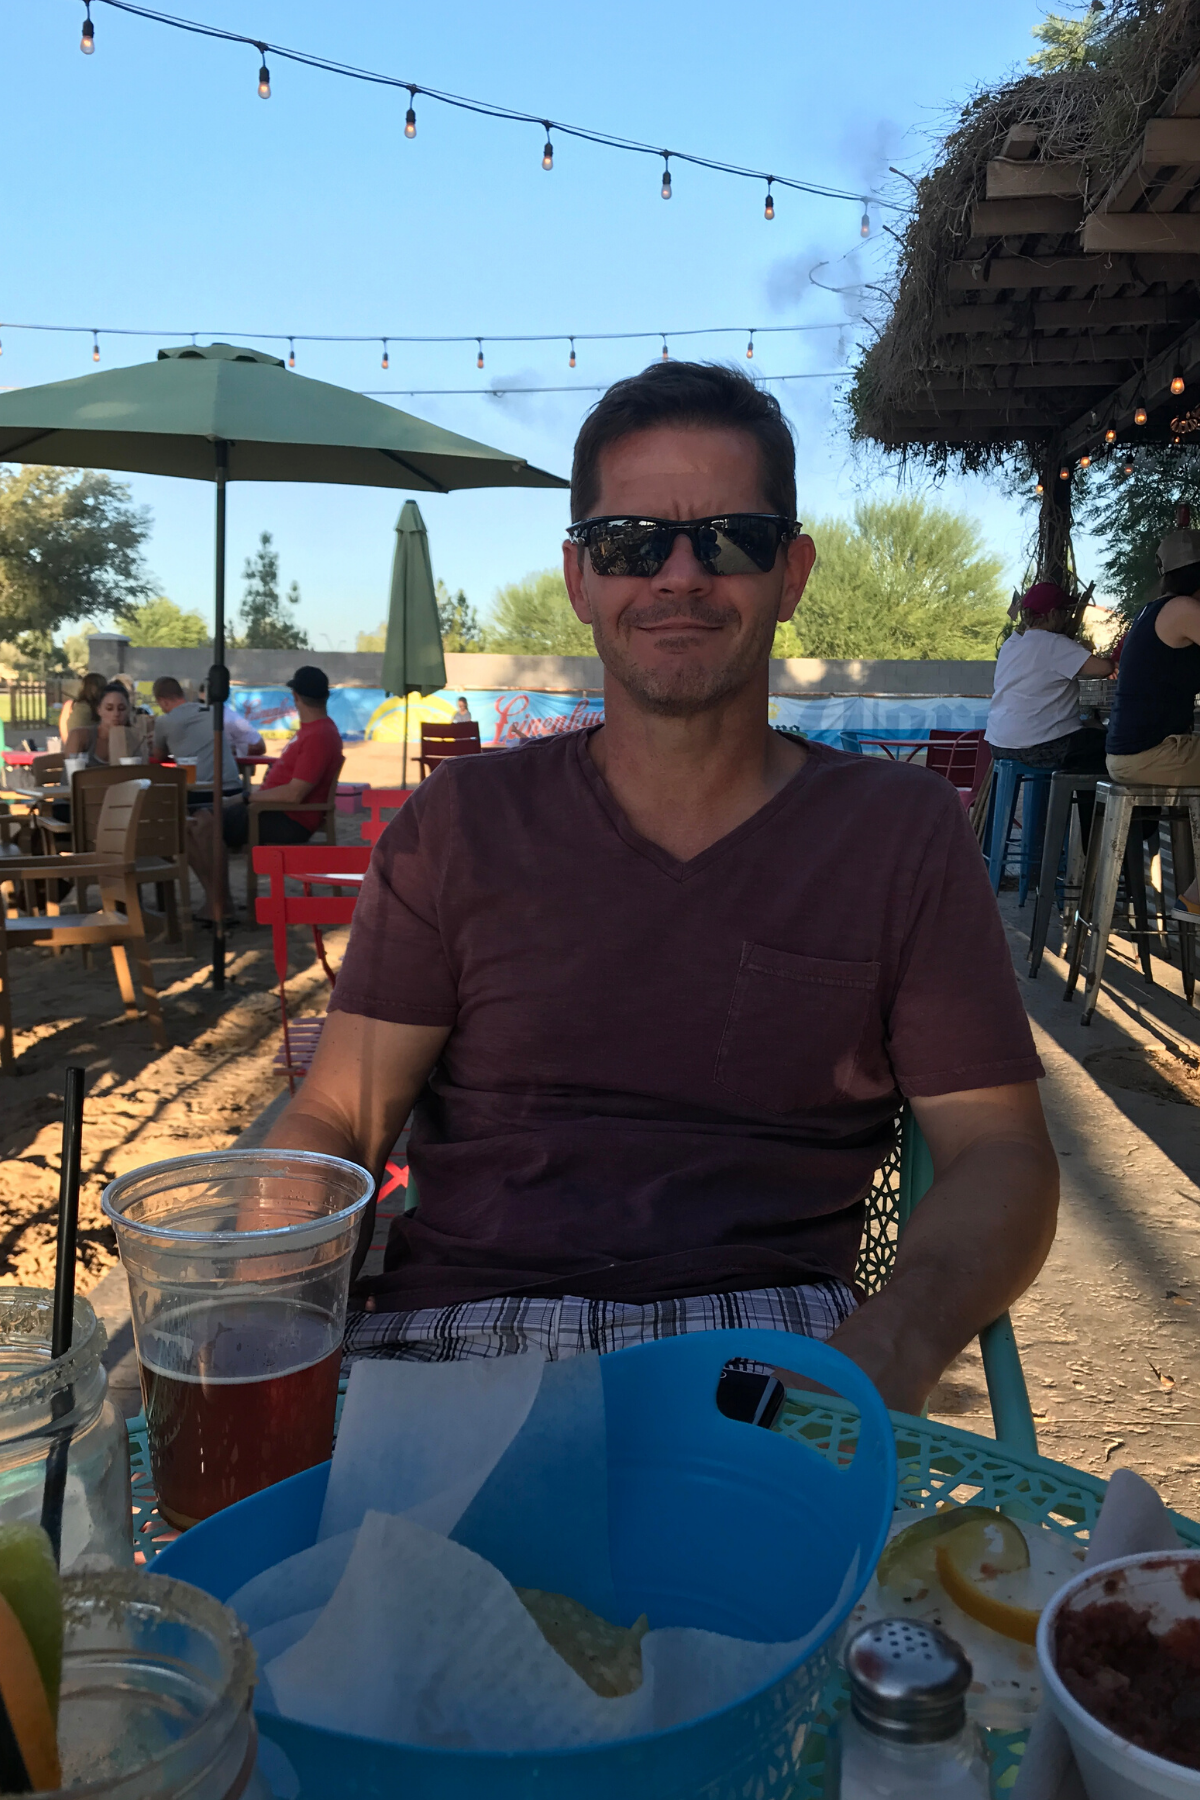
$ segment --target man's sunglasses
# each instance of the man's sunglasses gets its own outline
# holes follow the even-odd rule
[[[568,526],[567,537],[588,551],[594,572],[601,576],[653,577],[668,560],[677,536],[687,536],[697,561],[711,575],[737,575],[768,571],[773,567],[780,544],[798,536],[800,524],[782,515],[765,513],[733,513],[700,519],[684,520],[625,517],[602,517],[583,520]]]

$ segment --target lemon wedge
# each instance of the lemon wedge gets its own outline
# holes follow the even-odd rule
[[[967,1505],[962,1507],[950,1506],[923,1517],[894,1536],[885,1547],[877,1565],[876,1576],[879,1586],[902,1590],[910,1585],[927,1588],[936,1578],[935,1554],[938,1542],[968,1525],[981,1526],[995,1523],[1001,1516],[987,1507]]]
[[[1011,1520],[993,1512],[985,1521],[971,1519],[943,1536],[933,1549],[937,1577],[949,1599],[966,1615],[1012,1641],[1034,1645],[1041,1608],[1026,1607],[998,1597],[986,1584],[998,1577],[1030,1568],[1029,1547],[1022,1532]]]

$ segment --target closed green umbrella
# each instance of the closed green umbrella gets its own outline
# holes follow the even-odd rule
[[[278,358],[227,344],[160,349],[157,361],[0,394],[0,461],[132,471],[215,481],[217,494],[214,662],[207,685],[214,721],[214,801],[222,762],[223,704],[229,693],[225,665],[225,488],[227,480],[328,482],[438,492],[470,487],[566,487],[568,483],[509,454],[443,430],[377,401],[333,385],[290,374]],[[214,804],[216,898],[213,967],[214,987],[224,986],[223,845],[220,807]]]
[[[404,502],[397,524],[383,668],[383,685],[386,693],[404,696],[405,704],[402,786],[407,787],[408,695],[412,692],[429,693],[445,686],[446,672],[426,526],[415,500]]]

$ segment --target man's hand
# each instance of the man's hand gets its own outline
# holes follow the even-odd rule
[[[266,1146],[323,1152],[357,1162],[378,1177],[449,1034],[449,1027],[395,1024],[345,1012],[334,1012],[327,1017],[314,1061],[297,1095],[268,1135]]]
[[[839,1328],[830,1341],[870,1375],[890,1408],[916,1414],[948,1364],[981,1328],[998,1318],[1035,1279],[1053,1242],[1058,1202],[1058,1167],[1045,1125],[1036,1083],[1021,1084],[912,1100],[913,1111],[932,1153],[935,1179],[904,1231],[891,1281]]]

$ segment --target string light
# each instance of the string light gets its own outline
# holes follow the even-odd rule
[[[388,340],[383,339],[383,352],[381,362],[381,366],[382,370],[387,371],[389,367]]]
[[[573,370],[576,366],[576,354],[574,340],[573,337],[570,341],[569,368]]]
[[[1170,393],[1174,396],[1178,396],[1184,393],[1186,384],[1184,377],[1181,371],[1177,368],[1170,382]]]
[[[409,87],[410,103],[405,116],[404,134],[407,139],[414,139],[417,131],[415,109],[415,97],[419,90],[415,87]]]
[[[1132,454],[1127,457],[1123,467],[1123,471],[1124,475],[1129,476],[1134,472],[1134,462]]]
[[[1037,481],[1035,488],[1036,495],[1041,496],[1044,491],[1043,482]]]
[[[753,358],[754,351],[753,340],[753,332],[750,336],[746,351],[746,356],[748,360]]]
[[[860,235],[863,240],[869,238],[870,232],[870,220],[866,202],[864,200],[864,209],[860,225]]]
[[[1070,479],[1070,469],[1068,465],[1064,465],[1060,468],[1059,475],[1060,480],[1066,481]]]
[[[290,370],[294,370],[296,365],[294,346],[294,341],[289,337],[289,353],[287,361],[287,365]]]
[[[259,51],[262,59],[258,77],[257,93],[260,98],[266,100],[271,97],[270,76],[266,61],[267,45],[257,42],[256,47]]]
[[[1116,441],[1117,434],[1116,429],[1110,425],[1106,430],[1104,435],[1106,444],[1111,444]]]
[[[1143,401],[1139,400],[1135,408],[1133,416],[1133,421],[1135,425],[1140,427],[1146,425],[1148,416],[1147,409]]]
[[[666,338],[664,335],[662,342],[661,360],[665,362],[669,359],[669,352]]]
[[[478,350],[476,367],[481,371],[484,367],[484,356],[481,339],[476,339]]]
[[[671,175],[668,156],[664,152],[664,168],[661,189],[661,197],[665,200],[671,200],[672,194]]]
[[[85,20],[82,27],[80,46],[81,51],[87,55],[94,54],[94,26],[90,14],[90,0],[85,0]]]
[[[99,363],[100,359],[100,354],[97,333],[93,330],[93,344],[92,359],[93,363]]]
[[[550,172],[553,168],[553,147],[550,137],[550,121],[543,121],[546,132],[546,140],[544,146],[541,165],[544,171]]]
[[[764,218],[768,221],[772,221],[775,216],[775,209],[772,191],[772,184],[773,178],[768,178],[767,189],[764,211]]]
[[[1092,460],[1090,455],[1085,453],[1081,456],[1079,465],[1082,470],[1086,470],[1090,465]]]

